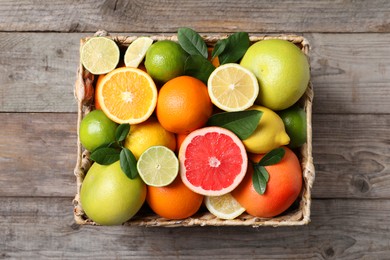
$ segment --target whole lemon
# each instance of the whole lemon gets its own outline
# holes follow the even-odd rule
[[[148,48],[145,58],[145,65],[147,72],[157,83],[162,84],[176,77],[180,76],[184,74],[184,66],[188,55],[182,48],[179,44],[173,41],[167,40],[158,41]]]
[[[134,125],[131,125],[129,134],[126,138],[125,143],[125,147],[129,149],[133,154],[137,160],[138,160],[142,153],[150,147],[159,145],[164,146],[174,151],[176,147],[176,138],[174,134],[164,129],[157,119],[151,116],[148,120],[142,123]]]
[[[242,59],[240,64],[254,73],[258,80],[260,91],[256,103],[267,107],[273,110],[280,110],[285,109],[293,105],[304,93],[308,85],[310,77],[310,69],[308,60],[304,53],[293,43],[285,40],[277,39],[258,41],[249,48]]]
[[[263,112],[263,113],[257,127],[250,137],[242,141],[245,147],[248,152],[259,154],[267,153],[273,149],[280,147],[289,143],[290,139],[286,132],[282,119],[273,111],[265,107],[255,105],[247,110],[257,110]]]
[[[118,161],[108,166],[101,165],[94,163],[89,170],[83,182],[80,193],[81,204],[87,216],[97,223],[103,225],[120,225],[134,216],[139,210],[145,201],[146,195],[146,186],[138,175],[134,180],[127,177],[120,167],[120,162]]]
[[[92,151],[101,146],[115,141],[115,132],[118,125],[107,117],[102,110],[94,110],[86,115],[81,122],[79,132],[80,142],[88,151]]]

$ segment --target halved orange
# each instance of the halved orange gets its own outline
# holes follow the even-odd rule
[[[106,75],[100,80],[97,82],[96,93],[100,106],[104,113],[112,120],[117,123],[122,124],[126,123],[133,124],[137,124],[143,122],[148,119],[155,109],[157,101],[157,89],[155,84],[151,77],[145,72],[137,68],[123,67],[114,70]]]

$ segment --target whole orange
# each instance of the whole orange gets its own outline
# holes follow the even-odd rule
[[[189,134],[176,134],[176,150],[174,150],[178,153],[182,143],[184,140],[188,135]]]
[[[213,107],[207,91],[207,86],[201,81],[193,77],[187,76],[182,76],[172,79],[163,85],[159,92],[156,111],[157,117],[162,126],[167,130],[174,133],[186,134],[205,125],[209,117],[211,116]]]
[[[283,158],[279,163],[265,167],[269,174],[269,180],[267,184],[265,193],[262,195],[256,192],[253,185],[252,178],[254,171],[252,165],[248,166],[248,171],[244,179],[236,189],[231,192],[233,196],[246,210],[250,214],[257,217],[273,217],[282,213],[292,205],[299,195],[302,187],[302,172],[298,158],[289,148],[283,147],[285,150],[285,154]],[[259,162],[264,155],[260,154],[253,154],[248,157],[254,162]]]
[[[146,200],[151,209],[157,214],[162,217],[169,219],[182,219],[187,218],[191,216],[197,212],[202,204],[203,200],[203,195],[198,194],[194,192],[187,188],[181,180],[179,175],[172,184],[162,187],[158,187],[148,186],[147,195]]]

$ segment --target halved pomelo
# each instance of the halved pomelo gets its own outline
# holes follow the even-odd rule
[[[179,154],[180,170],[180,175],[183,182],[190,189],[197,193],[208,196],[218,196],[228,193],[238,186],[244,177],[247,169],[248,158],[244,146],[239,138],[232,132],[226,129],[219,127],[204,127],[190,133],[184,140],[180,148]]]

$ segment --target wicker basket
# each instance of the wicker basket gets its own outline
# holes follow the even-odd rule
[[[311,125],[313,90],[310,82],[307,89],[300,101],[306,111],[307,119],[307,142],[301,147],[298,155],[300,159],[303,172],[303,188],[301,193],[295,204],[288,210],[281,215],[273,218],[258,218],[245,213],[233,220],[223,220],[216,217],[203,208],[197,213],[191,217],[183,220],[171,220],[160,217],[152,212],[146,205],[130,220],[123,225],[136,226],[162,226],[166,227],[189,226],[251,226],[255,227],[262,226],[289,226],[304,225],[310,223],[311,190],[315,176],[315,172],[312,155],[312,130]],[[75,86],[75,95],[78,102],[78,114],[77,129],[79,129],[80,123],[83,117],[92,110],[93,88],[94,76],[84,69],[80,63]],[[89,153],[83,149],[78,138],[77,143],[77,160],[74,172],[77,180],[77,193],[73,201],[74,209],[74,216],[77,224],[85,224],[96,225],[96,223],[86,217],[83,211],[79,195],[80,189],[85,175],[91,165],[89,158]],[[290,41],[297,45],[308,56],[309,48],[309,44],[307,40],[301,36],[291,35],[282,35],[278,36],[249,36],[252,43],[266,39],[278,38]],[[133,41],[137,38],[136,36],[128,37],[121,36],[111,37],[121,47],[125,48]],[[208,46],[213,46],[218,40],[228,36],[211,35],[213,36],[202,36]],[[177,36],[150,36],[154,41],[165,40],[170,40],[177,41]],[[89,39],[85,38],[81,40],[81,46]],[[101,35],[105,31],[96,33]]]

